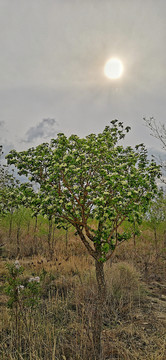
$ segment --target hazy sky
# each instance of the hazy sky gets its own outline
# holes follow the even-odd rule
[[[84,136],[92,132],[99,133],[113,119],[118,119],[133,128],[127,139],[132,145],[143,142],[148,146],[156,149],[161,147],[158,141],[151,137],[142,120],[144,116],[148,117],[153,116],[161,123],[165,123],[166,73],[166,0],[36,0],[0,0],[0,142],[8,149],[13,147],[20,151],[55,137],[57,132],[64,132],[67,136],[73,133]],[[124,65],[124,75],[116,81],[108,80],[104,75],[104,64],[112,56],[119,57]]]

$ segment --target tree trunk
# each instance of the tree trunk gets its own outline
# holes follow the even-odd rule
[[[136,230],[136,224],[134,220],[134,229],[133,236],[134,250],[136,246],[136,232],[135,234]]]
[[[158,257],[158,243],[157,234],[157,230],[155,226],[154,231],[154,235],[155,245],[156,253],[156,257]]]
[[[102,360],[102,354],[101,337],[102,333],[103,313],[104,306],[106,299],[106,286],[104,276],[104,264],[101,262],[96,260],[95,264],[96,270],[96,277],[98,289],[97,297],[95,307],[93,323],[93,334],[94,354],[94,360]]]
[[[17,237],[16,235],[17,243],[17,258],[20,254],[20,236],[21,224],[21,220],[20,220],[17,225]]]
[[[166,230],[164,230],[164,247],[166,247]]]
[[[12,230],[13,216],[13,211],[11,211],[10,214],[9,228],[9,242],[11,242],[11,236]]]
[[[53,250],[51,244],[52,230],[52,215],[49,219],[48,234],[48,240],[49,254],[50,260],[52,260],[53,252]]]
[[[37,227],[38,219],[36,214],[35,218],[34,233],[34,251],[33,251],[36,256],[37,254]]]
[[[65,242],[66,244],[66,251],[68,247],[68,227],[66,230]]]
[[[27,225],[27,235],[29,235],[30,229],[30,220],[28,220]]]

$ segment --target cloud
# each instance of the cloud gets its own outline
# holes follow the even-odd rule
[[[4,121],[0,121],[0,127],[3,127],[4,125]]]
[[[43,119],[40,123],[35,126],[30,128],[26,133],[24,142],[31,142],[39,138],[47,139],[51,137],[53,138],[57,133],[57,129],[55,128],[58,124],[56,120],[53,118],[46,118],[48,119]]]

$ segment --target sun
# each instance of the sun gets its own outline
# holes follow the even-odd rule
[[[121,61],[117,58],[110,58],[106,63],[104,67],[104,73],[107,78],[112,79],[116,79],[120,78],[123,72],[123,65]]]

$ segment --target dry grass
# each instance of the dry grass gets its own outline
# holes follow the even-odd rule
[[[93,261],[89,256],[78,238],[70,231],[67,244],[65,238],[65,234],[61,232],[56,232],[53,258],[50,260],[46,234],[42,235],[38,232],[38,249],[37,254],[28,255],[28,249],[33,245],[33,234],[27,238],[22,230],[20,257],[20,262],[25,270],[22,277],[26,278],[32,275],[40,275],[44,269],[46,276],[42,283],[42,291],[41,298],[37,307],[33,309],[24,309],[24,314],[20,314],[18,332],[16,332],[15,320],[10,311],[6,306],[7,296],[2,292],[0,299],[0,320],[1,324],[0,341],[0,359],[5,360],[91,360],[93,350],[92,329],[92,322],[96,292],[95,270]],[[103,353],[103,360],[166,360],[166,343],[165,339],[166,311],[165,265],[166,261],[162,243],[160,243],[160,256],[156,258],[154,243],[150,239],[152,234],[146,230],[141,236],[135,249],[131,241],[118,248],[111,262],[105,265],[105,270],[107,285],[107,300],[104,310],[104,316],[102,337]],[[0,262],[0,283],[2,291],[7,271],[4,264],[8,261],[13,263],[15,252],[15,234],[9,244],[7,236],[1,234],[7,243],[6,249]]]

